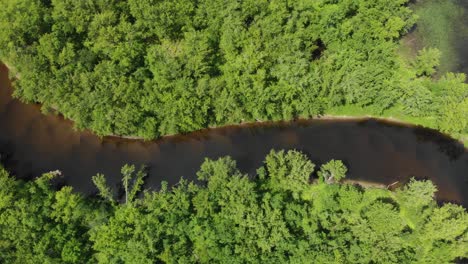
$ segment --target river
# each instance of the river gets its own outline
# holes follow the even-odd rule
[[[235,126],[200,131],[185,135],[166,137],[156,141],[146,142],[113,138],[99,138],[88,132],[75,132],[72,123],[58,116],[41,114],[39,105],[25,104],[11,97],[11,84],[8,78],[8,69],[4,66],[0,67],[0,146],[1,162],[12,174],[24,179],[30,179],[48,171],[59,170],[63,173],[62,183],[73,186],[76,191],[92,194],[97,191],[92,184],[91,177],[97,173],[104,173],[112,186],[117,187],[120,180],[120,167],[127,163],[139,165],[146,164],[149,168],[145,188],[158,189],[162,180],[175,184],[182,177],[192,180],[205,157],[214,158],[230,155],[238,162],[238,166],[243,172],[253,174],[271,149],[295,149],[303,151],[318,165],[331,159],[342,159],[349,168],[348,178],[354,180],[374,182],[388,185],[397,181],[404,183],[412,176],[421,179],[431,179],[439,189],[436,197],[441,201],[452,201],[468,206],[468,154],[466,149],[458,142],[433,130],[372,119],[344,120],[315,120]]]

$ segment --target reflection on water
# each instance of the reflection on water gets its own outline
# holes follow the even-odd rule
[[[181,177],[192,179],[205,157],[214,158],[229,155],[238,161],[238,165],[244,172],[253,173],[260,166],[266,154],[272,149],[297,149],[303,151],[317,164],[333,159],[342,159],[349,167],[349,178],[353,179],[390,184],[396,181],[405,182],[410,176],[432,179],[439,188],[438,198],[445,201],[457,201],[468,206],[468,153],[460,144],[432,130],[373,120],[338,121],[334,120],[306,121],[221,128],[192,133],[188,135],[169,137],[153,142],[145,142],[106,138],[102,140],[88,132],[78,133],[73,131],[71,123],[55,116],[43,116],[37,106],[24,104],[10,98],[10,84],[7,77],[7,69],[2,65],[0,80],[0,151],[3,164],[19,178],[28,178],[37,176],[44,172],[58,169],[63,172],[65,182],[81,192],[92,193],[96,191],[91,182],[91,176],[103,172],[114,187],[120,180],[120,167],[126,163],[149,165],[149,174],[146,187],[158,188],[163,179],[174,185]]]

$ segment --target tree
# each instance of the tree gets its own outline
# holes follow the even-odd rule
[[[401,212],[405,217],[408,222],[408,225],[414,228],[421,223],[416,222],[422,220],[421,215],[430,215],[434,206],[434,201],[435,193],[437,189],[433,183],[429,181],[416,181],[413,177],[409,183],[395,193],[401,207]]]
[[[430,76],[436,72],[436,67],[439,66],[440,62],[441,53],[438,49],[434,48],[423,48],[422,50],[418,51],[418,55],[413,64],[413,66],[415,70],[417,75],[420,76],[424,75],[426,76]]]
[[[434,199],[435,186],[429,181],[412,180],[394,193],[387,189],[358,187],[353,184],[326,184],[308,181],[314,166],[305,155],[297,151],[272,151],[266,156],[264,165],[253,175],[241,174],[233,158],[225,157],[214,160],[206,159],[197,174],[199,180],[198,185],[182,179],[171,188],[164,181],[158,191],[144,191],[140,197],[131,192],[140,188],[143,177],[130,165],[122,167],[123,181],[127,203],[118,203],[111,197],[111,201],[85,197],[72,191],[72,187],[52,188],[49,181],[59,174],[49,173],[29,182],[16,179],[0,168],[0,261],[8,263],[153,263],[157,262],[208,263],[268,263],[272,262],[363,263],[445,263],[468,257],[468,214],[462,206],[446,203],[439,206]],[[344,164],[334,160],[322,165],[321,174],[344,175]],[[96,182],[104,184],[104,175],[94,177]]]
[[[121,172],[123,176],[122,181],[125,193],[125,202],[126,204],[130,204],[135,198],[136,194],[140,191],[142,186],[144,182],[143,179],[146,175],[146,173],[144,173],[144,167],[139,170],[135,175],[133,175],[135,171],[135,166],[133,165],[127,165],[127,164],[122,167]],[[133,180],[133,185],[132,183]]]
[[[124,190],[125,200],[125,204],[131,205],[139,191],[141,191],[141,188],[144,183],[143,179],[146,175],[145,171],[144,173],[145,168],[143,167],[137,172],[135,174],[135,166],[126,164],[122,167],[121,171],[122,175],[122,183]],[[110,187],[107,185],[105,177],[103,174],[98,174],[92,177],[93,182],[98,189],[100,196],[113,204],[116,202],[114,195]]]
[[[0,188],[1,192],[0,205],[0,250],[0,262],[12,263],[80,263],[84,260],[92,260],[92,252],[88,232],[89,228],[88,224],[92,217],[88,218],[91,214],[97,217],[99,209],[95,208],[95,213],[90,213],[93,211],[80,194],[73,193],[71,187],[64,187],[59,190],[52,189],[49,182],[60,174],[53,172],[47,173],[29,182],[23,182],[15,179],[8,174],[0,167]]]
[[[466,118],[462,118],[468,113],[468,84],[465,83],[466,78],[466,74],[461,74],[447,73],[439,80],[429,86],[436,99],[435,101],[437,112],[438,128],[443,131],[455,133],[466,133],[468,130],[468,125]]]
[[[419,235],[416,242],[419,246],[416,249],[416,256],[418,260],[428,263],[438,263],[446,261],[448,259],[467,258],[468,252],[466,245],[468,244],[467,233],[468,220],[466,216],[466,209],[458,205],[450,204],[446,204],[441,207],[434,209],[421,226],[418,227],[418,231]]]
[[[111,190],[108,186],[106,182],[105,176],[102,174],[98,174],[94,176],[93,175],[92,180],[94,184],[97,188],[101,197],[109,201],[110,202],[114,202],[114,200],[113,195]]]
[[[318,174],[321,180],[329,184],[331,183],[338,182],[344,178],[345,178],[347,170],[347,168],[343,163],[342,161],[338,160],[332,160],[321,166],[320,170]]]
[[[15,82],[15,96],[29,102],[41,102],[45,110],[53,108],[75,122],[77,129],[89,129],[101,136],[110,135],[136,136],[148,139],[215,126],[261,120],[288,120],[299,117],[306,118],[321,114],[334,107],[350,105],[367,108],[370,114],[380,114],[395,106],[406,114],[429,117],[434,112],[438,113],[436,126],[445,131],[460,132],[460,127],[453,127],[443,120],[458,118],[460,113],[444,108],[435,107],[432,99],[438,96],[421,82],[434,72],[438,55],[436,49],[423,49],[415,61],[407,65],[397,56],[398,40],[416,21],[405,0],[398,1],[374,0],[319,2],[300,0],[296,5],[284,0],[270,2],[246,0],[228,3],[224,0],[200,1],[185,0],[73,1],[68,0],[34,1],[13,0],[5,2],[5,8],[0,14],[0,55],[22,78]]]
[[[308,185],[310,177],[314,170],[315,165],[308,160],[306,156],[298,151],[287,151],[289,152],[282,151],[274,152],[276,151],[271,151],[265,160],[265,167],[259,170],[259,175],[260,179],[265,181],[265,185],[269,190],[282,192],[289,191],[296,193],[300,192],[305,189]]]

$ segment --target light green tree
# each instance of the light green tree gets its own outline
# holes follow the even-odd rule
[[[135,166],[126,164],[122,167],[121,171],[122,175],[122,183],[124,190],[124,204],[131,205],[135,199],[137,194],[141,191],[141,188],[144,183],[144,177],[146,176],[144,165],[140,170],[135,173]],[[93,182],[97,188],[101,197],[113,204],[116,202],[112,189],[107,185],[105,177],[103,174],[98,174],[92,177]]]
[[[343,163],[342,161],[338,160],[332,160],[322,165],[318,174],[321,180],[329,184],[332,183],[336,183],[340,181],[345,178],[347,172],[347,168]]]

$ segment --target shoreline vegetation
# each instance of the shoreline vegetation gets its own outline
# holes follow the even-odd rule
[[[351,263],[445,263],[468,257],[466,235],[468,231],[468,217],[465,207],[450,203],[437,204],[434,198],[437,188],[432,182],[412,180],[392,191],[367,183],[365,187],[357,187],[353,181],[346,181],[347,168],[340,160],[332,160],[318,167],[299,151],[271,151],[255,174],[249,176],[239,171],[235,161],[228,156],[214,160],[206,159],[196,174],[200,185],[184,180],[171,187],[164,183],[159,191],[143,190],[144,169],[138,170],[133,166],[125,165],[122,169],[122,191],[119,195],[107,185],[105,176],[98,174],[92,178],[99,192],[97,197],[84,197],[67,186],[55,189],[50,182],[61,173],[57,172],[47,173],[30,182],[16,179],[0,168],[0,259],[4,263],[195,263],[252,263],[279,262],[306,263],[313,259],[315,263],[339,263],[345,261]]]
[[[98,136],[101,138],[117,138],[131,140],[153,141],[155,140],[193,133],[199,133],[206,130],[219,129],[230,127],[252,126],[258,124],[260,125],[264,123],[274,124],[278,124],[291,122],[321,120],[358,120],[373,119],[378,121],[391,122],[401,125],[412,126],[419,126],[426,128],[437,130],[440,133],[459,141],[463,145],[468,149],[468,134],[457,134],[445,133],[430,125],[422,119],[416,119],[413,117],[401,115],[401,113],[387,113],[380,115],[367,114],[372,111],[366,111],[365,108],[350,106],[346,107],[337,107],[328,111],[328,114],[318,115],[307,119],[299,118],[288,120],[274,121],[266,120],[268,121],[257,120],[253,122],[243,122],[235,124],[229,124],[217,126],[212,126],[198,130],[182,133],[165,135],[155,139],[147,139],[143,137],[119,135],[110,135]],[[54,112],[50,114],[58,115],[73,123],[75,122],[70,119],[66,119],[59,111],[53,108],[49,108]],[[7,67],[9,71],[16,69],[7,62],[0,60],[0,63],[2,63]],[[20,78],[20,73],[16,72],[16,79]],[[343,108],[352,108],[349,110],[343,110]],[[40,105],[40,103],[34,103]],[[81,131],[77,131],[78,134]]]
[[[75,129],[99,135],[128,135],[147,140],[225,126],[246,126],[264,123],[286,123],[295,118],[300,121],[315,117],[325,120],[374,119],[414,126],[421,125],[453,136],[468,145],[468,87],[465,74],[449,72],[448,62],[455,59],[447,51],[447,42],[419,42],[416,49],[405,47],[402,38],[418,22],[408,0],[309,1],[139,0],[114,1],[26,0],[3,0],[0,15],[0,54],[15,77],[14,97],[28,103],[39,102],[43,112],[53,112],[72,122]],[[109,185],[105,175],[97,174],[91,178],[98,192],[88,197],[55,181],[62,173],[54,171],[25,182],[0,169],[0,263],[306,263],[312,260],[316,263],[445,263],[468,259],[468,213],[463,206],[448,202],[436,203],[437,187],[430,180],[413,180],[385,185],[371,182],[347,180],[348,169],[342,161],[334,159],[317,166],[304,153],[294,150],[272,150],[252,175],[240,171],[235,160],[228,156],[214,160],[206,158],[196,174],[196,182],[182,179],[172,187],[163,181],[159,190],[144,189],[146,169],[127,164],[121,168],[121,183]],[[436,9],[433,5],[429,11],[417,10],[427,26],[447,18],[428,19]],[[450,34],[439,27],[423,32]],[[439,4],[446,0],[429,0],[423,2]],[[451,5],[444,12],[454,11]]]
[[[9,1],[4,11],[0,13],[0,25],[12,25],[0,28],[0,57],[15,67],[22,77],[15,83],[15,96],[26,102],[41,102],[45,111],[56,109],[68,119],[73,120],[77,130],[89,129],[99,136],[112,135],[130,135],[134,138],[154,139],[162,136],[196,131],[205,128],[258,120],[276,121],[327,115],[336,108],[366,108],[365,115],[378,116],[390,111],[429,127],[454,135],[466,142],[468,103],[467,85],[463,74],[446,73],[435,78],[443,53],[434,47],[424,47],[412,58],[404,58],[398,53],[401,37],[411,29],[417,18],[408,6],[407,1],[363,0],[353,3],[349,2],[291,5],[284,1],[276,3],[258,2],[232,3],[219,12],[220,1],[201,1],[185,0],[180,3],[151,5],[150,0],[141,2],[132,0],[118,4],[74,4],[70,10],[64,6],[39,1],[24,10],[22,0]],[[149,14],[170,13],[169,21],[160,21],[161,17]],[[24,19],[16,15],[19,9],[24,11]]]
[[[392,114],[386,115],[369,115],[364,108],[356,107],[350,111],[344,111],[339,108],[332,109],[328,111],[329,114],[318,115],[307,119],[296,119],[277,121],[265,121],[257,120],[253,122],[243,122],[236,124],[229,124],[217,126],[212,126],[198,130],[182,133],[165,135],[155,139],[147,139],[143,137],[119,135],[112,135],[98,136],[101,138],[115,138],[128,140],[155,141],[155,140],[173,137],[181,135],[186,135],[192,133],[199,133],[207,130],[220,129],[231,127],[236,127],[260,125],[266,123],[273,124],[277,123],[278,124],[291,122],[321,120],[360,120],[373,119],[378,121],[391,122],[401,125],[410,126],[420,126],[426,128],[433,129],[440,133],[459,141],[459,143],[468,148],[468,134],[461,135],[455,134],[445,133],[432,126],[428,126],[426,121],[418,120],[416,121],[412,118],[407,116],[393,117]],[[14,69],[9,63],[0,60],[8,69],[9,71]],[[59,115],[65,118],[60,112],[53,108],[50,109],[54,112],[49,114]],[[20,77],[20,73],[16,73],[16,78]],[[65,119],[73,123],[74,121],[70,119]]]
[[[382,116],[365,114],[350,115],[342,114],[336,115],[330,114],[321,115],[309,118],[310,119],[297,119],[277,121],[261,121],[247,122],[217,126],[213,126],[198,130],[180,134],[165,135],[158,138],[150,140],[151,141],[183,135],[188,135],[192,133],[202,133],[207,130],[224,129],[224,128],[235,127],[252,126],[266,124],[272,125],[277,124],[282,124],[294,122],[304,122],[318,120],[338,120],[336,121],[345,120],[354,121],[375,120],[379,122],[389,122],[406,126],[419,126],[423,128],[436,130],[439,133],[458,141],[461,144],[468,148],[468,134],[462,135],[454,135],[449,133],[445,133],[436,129],[435,127],[426,126],[424,122],[417,122],[405,121],[404,117],[400,119],[395,117],[383,115]],[[113,135],[104,136],[104,137],[126,139],[128,140],[147,141],[147,139],[141,137]]]

